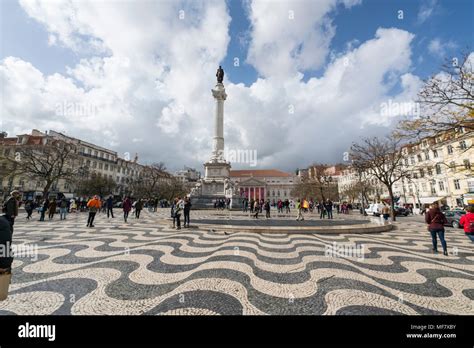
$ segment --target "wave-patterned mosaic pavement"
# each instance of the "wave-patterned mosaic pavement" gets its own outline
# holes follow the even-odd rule
[[[118,217],[109,220],[102,213],[97,216],[94,229],[86,228],[86,214],[70,215],[66,221],[43,222],[18,219],[13,237],[16,245],[33,243],[38,246],[38,257],[35,262],[29,258],[17,258],[14,263],[14,273],[9,299],[0,303],[0,314],[47,315],[65,314],[82,315],[98,314],[165,315],[183,314],[196,315],[272,315],[291,314],[314,315],[404,314],[411,315],[446,314],[474,314],[474,245],[460,230],[448,229],[446,235],[451,255],[432,254],[430,237],[423,223],[408,219],[398,225],[399,229],[381,234],[359,235],[339,235],[224,233],[217,230],[206,231],[193,228],[175,231],[161,219],[168,214],[168,210],[157,213],[143,212],[140,220],[131,219],[127,225]],[[327,246],[340,245],[363,245],[363,258],[326,256]],[[198,214],[198,218],[217,217],[210,212]]]

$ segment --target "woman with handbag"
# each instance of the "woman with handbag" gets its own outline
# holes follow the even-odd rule
[[[433,203],[430,210],[426,212],[425,221],[428,225],[428,230],[431,234],[433,246],[433,252],[438,253],[437,246],[437,237],[439,237],[441,243],[443,248],[443,255],[448,256],[447,248],[447,244],[445,240],[444,235],[445,231],[444,226],[447,222],[445,215],[440,211],[438,203]]]

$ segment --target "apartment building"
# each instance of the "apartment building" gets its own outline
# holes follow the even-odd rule
[[[403,148],[404,158],[403,165],[408,174],[406,178],[396,183],[394,190],[395,194],[400,196],[402,202],[417,206],[437,201],[452,207],[462,206],[474,202],[474,133],[461,130],[424,139],[417,143],[408,145]]]
[[[107,177],[116,181],[117,185],[115,194],[124,194],[130,182],[139,177],[144,167],[143,165],[139,164],[137,155],[131,160],[119,157],[117,152],[52,130],[48,132],[41,132],[37,130],[32,130],[31,134],[22,134],[15,137],[7,137],[5,133],[0,137],[0,154],[4,157],[10,157],[15,156],[18,147],[25,145],[45,145],[49,142],[55,140],[61,140],[75,145],[77,150],[78,158],[73,165],[77,167],[78,175],[89,175],[93,173],[97,175]],[[2,168],[0,179],[0,188],[2,196],[14,189],[18,189],[24,193],[25,198],[33,199],[37,196],[42,195],[42,190],[45,184],[39,181],[32,180],[25,175],[13,176],[8,175],[6,168],[7,164],[5,160],[0,160],[0,168]],[[50,191],[52,194],[61,192],[67,197],[71,197],[75,195],[74,188],[72,184],[64,179],[60,179],[52,185]]]

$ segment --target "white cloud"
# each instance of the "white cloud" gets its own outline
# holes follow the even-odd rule
[[[14,133],[26,132],[32,128],[65,130],[70,134],[101,145],[117,148],[119,152],[139,153],[141,160],[164,161],[173,169],[185,164],[198,166],[210,156],[214,105],[210,90],[215,82],[215,69],[227,53],[230,19],[225,2],[144,2],[137,5],[130,2],[99,2],[69,1],[57,6],[52,1],[21,1],[29,15],[45,25],[56,40],[49,43],[64,45],[81,53],[84,45],[93,55],[68,68],[66,74],[45,75],[29,63],[17,58],[9,57],[2,61],[0,67],[0,83],[4,86],[5,100],[0,111],[5,115],[4,128]],[[249,60],[263,76],[248,87],[225,80],[228,97],[225,107],[225,128],[226,146],[230,148],[257,149],[259,166],[292,169],[317,161],[342,161],[342,154],[359,135],[378,131],[380,126],[385,127],[392,121],[392,117],[380,118],[380,104],[388,99],[409,100],[416,92],[420,80],[410,73],[412,33],[392,28],[379,28],[372,39],[347,45],[347,50],[331,58],[321,78],[303,79],[305,71],[321,68],[325,64],[331,39],[335,31],[331,16],[338,3],[350,7],[360,2],[326,0],[317,2],[317,6],[304,6],[303,2],[279,2],[272,6],[265,2],[248,3],[251,22]],[[58,105],[67,110],[69,102],[82,107],[74,109],[75,115],[58,114]],[[294,10],[295,21],[282,28],[283,16]],[[395,95],[390,91],[398,84],[401,91]],[[179,10],[184,10],[185,18],[179,19]]]
[[[429,17],[431,17],[434,12],[437,5],[437,0],[425,0],[421,2],[417,18],[418,23],[421,24],[425,22]]]
[[[329,45],[335,33],[335,28],[329,15],[340,1],[334,0],[321,0],[316,2],[312,1],[280,1],[276,2],[266,1],[253,1],[248,3],[248,12],[252,27],[251,32],[251,40],[247,59],[263,77],[274,76],[281,76],[286,77],[303,70],[316,70],[322,66],[329,51]],[[360,3],[360,1],[346,0],[343,5],[350,7]]]
[[[429,42],[428,47],[429,52],[433,55],[444,59],[449,51],[457,48],[457,44],[454,42],[450,40],[450,41],[443,42],[438,38],[434,38]]]

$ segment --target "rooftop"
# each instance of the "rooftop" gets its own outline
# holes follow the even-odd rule
[[[266,169],[262,170],[231,170],[230,173],[230,177],[291,177],[292,175],[286,172],[274,169]]]

